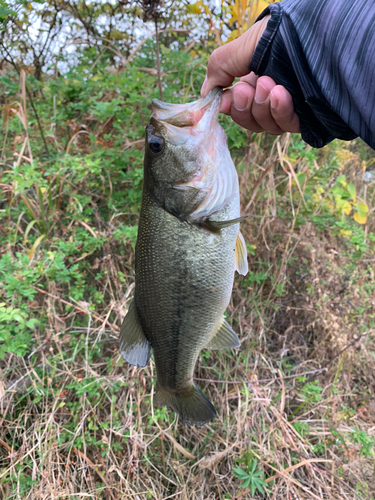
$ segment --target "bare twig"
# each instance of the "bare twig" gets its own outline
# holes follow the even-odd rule
[[[119,327],[101,318],[91,311],[88,311],[71,303],[68,302],[61,298],[43,290],[37,287],[33,286],[34,289],[40,293],[41,293],[55,299],[56,300],[77,310],[78,311],[91,316],[93,317],[100,322],[108,324],[110,327],[116,331],[120,331]]]
[[[39,131],[43,142],[46,154],[49,156],[49,151],[47,143],[44,134],[39,117],[39,116],[34,105],[33,99],[25,81],[25,89],[32,108],[36,119],[38,124]],[[16,63],[7,49],[3,44],[2,47],[5,51],[9,59],[16,70],[20,75],[21,77],[21,71],[17,63]]]
[[[160,61],[159,39],[158,26],[158,20],[156,15],[154,19],[155,27],[155,32],[156,46],[157,66],[157,70],[158,84],[160,96],[160,100],[163,101],[163,95],[161,78]]]
[[[116,499],[112,492],[112,489],[107,479],[105,474],[103,475],[99,473],[98,468],[87,456],[78,449],[74,447],[73,451],[83,459],[93,471],[97,473],[100,479],[103,480],[107,488],[108,492],[113,500],[117,500]]]

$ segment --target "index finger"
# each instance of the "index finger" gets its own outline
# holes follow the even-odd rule
[[[201,90],[202,97],[205,97],[214,87],[219,86],[224,88],[230,86],[235,77],[243,76],[249,73],[249,64],[256,46],[266,26],[270,16],[266,16],[256,23],[245,33],[237,39],[216,49],[210,56],[207,67],[207,75]]]

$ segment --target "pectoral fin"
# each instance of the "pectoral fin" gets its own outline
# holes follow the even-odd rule
[[[135,366],[143,367],[147,365],[151,355],[151,348],[149,343],[145,336],[137,314],[136,308],[133,301],[130,306],[127,314],[125,317],[121,327],[120,338],[120,352],[124,359],[129,363]]]
[[[222,229],[241,222],[245,219],[247,218],[247,216],[243,216],[238,218],[230,220],[221,221],[217,221],[208,219],[204,221],[204,226],[205,226],[209,229],[216,232],[221,230]]]
[[[246,245],[245,241],[240,231],[237,237],[235,249],[235,268],[238,273],[245,276],[248,272],[247,252]]]
[[[239,348],[241,344],[238,337],[231,327],[227,321],[223,319],[221,324],[213,337],[207,346],[208,349],[214,349],[235,348]]]

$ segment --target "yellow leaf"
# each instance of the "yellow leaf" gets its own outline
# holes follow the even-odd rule
[[[256,19],[263,10],[271,3],[273,3],[272,2],[265,0],[260,0],[257,2],[253,2],[252,4],[251,11],[251,17],[250,19],[251,23],[255,22]],[[252,8],[254,4],[255,3],[256,7],[257,8]]]
[[[46,189],[45,187],[40,187],[40,191],[43,195],[45,193]]]
[[[367,214],[369,211],[369,209],[366,203],[362,202],[358,202],[354,205],[358,212],[362,213],[363,214]]]
[[[238,30],[236,29],[234,29],[230,34],[227,39],[225,43],[228,43],[236,39],[237,37],[238,39]]]
[[[31,248],[31,249],[27,252],[30,262],[32,258],[39,245],[41,242],[45,237],[45,235],[42,235],[38,237]]]
[[[343,206],[342,209],[346,215],[349,215],[350,213],[352,208],[350,203],[347,201],[346,201]]]
[[[340,230],[340,235],[346,238],[353,233],[351,232],[353,231],[346,230]]]
[[[347,184],[345,175],[339,175],[336,181],[336,182],[341,184],[342,186],[346,187]]]
[[[354,220],[360,224],[366,224],[367,220],[367,216],[364,214],[360,212],[356,212],[354,216]]]
[[[340,161],[342,163],[351,159],[354,159],[358,156],[357,155],[348,150],[344,149],[343,149],[336,151],[336,154]]]
[[[343,198],[337,198],[336,201],[337,210],[341,210],[342,211],[346,214],[350,214],[352,207],[352,205],[346,200],[341,199]]]
[[[332,212],[330,213],[333,213],[335,209],[334,205],[331,201],[327,200],[326,203],[327,208]]]
[[[194,14],[200,14],[202,11],[202,1],[199,1],[193,4],[188,7],[189,11],[193,13]]]

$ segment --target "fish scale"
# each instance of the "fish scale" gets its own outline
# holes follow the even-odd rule
[[[180,190],[181,200],[175,186],[174,176],[184,179],[191,174],[191,160],[197,151],[197,164],[201,164],[200,150],[206,146],[212,150],[215,138],[209,139],[207,133],[201,145],[196,128],[191,135],[195,139],[187,143],[168,142],[168,116],[158,120],[157,109],[152,116],[153,127],[146,129],[146,147],[142,203],[136,248],[136,278],[134,300],[123,323],[120,336],[120,352],[129,363],[139,366],[145,366],[150,358],[152,347],[157,375],[155,403],[170,406],[186,423],[201,425],[215,417],[217,411],[193,383],[194,370],[200,351],[204,348],[240,347],[239,339],[222,317],[231,297],[234,273],[239,255],[242,260],[242,268],[246,267],[246,251],[243,240],[239,236],[239,218],[240,212],[238,186],[238,180],[228,152],[224,166],[213,161],[204,168],[218,168],[218,175],[202,176],[203,191],[198,192],[192,181],[187,182],[190,192],[186,195],[184,188]],[[228,182],[233,183],[233,197],[218,208],[222,199],[209,198],[210,183],[226,174],[219,168],[228,168]],[[202,117],[207,111],[212,113],[213,133],[222,134],[226,144],[225,135],[216,121],[219,103],[214,94],[204,100],[199,100],[204,104],[198,110]],[[197,127],[196,119],[191,126],[183,116],[181,120],[174,115],[173,123],[183,123],[185,136],[189,138],[187,127]],[[194,214],[205,210],[204,203],[214,206],[214,211],[202,217],[195,218]],[[185,214],[179,217],[166,208],[173,205],[173,211]],[[210,108],[215,104],[217,108],[216,117]],[[228,189],[221,187],[221,192],[228,197]],[[169,170],[172,182],[166,181]],[[174,124],[173,135],[174,140],[177,133]],[[160,143],[164,149],[159,154]],[[191,212],[186,212],[191,202]],[[203,200],[199,206],[197,198]]]
[[[158,206],[146,193],[143,200],[139,228],[139,237],[136,250],[137,254],[135,302],[146,337],[153,348],[159,383],[175,390],[186,386],[185,380],[192,377],[195,364],[200,351],[209,341],[214,334],[230,298],[234,272],[234,250],[239,227],[233,226],[223,229],[219,234],[211,233],[192,224],[182,223],[176,218]],[[171,367],[177,364],[178,368],[176,375]],[[174,345],[180,345],[179,349],[174,349]],[[178,323],[178,331],[173,327]],[[229,206],[226,211],[231,211]]]

